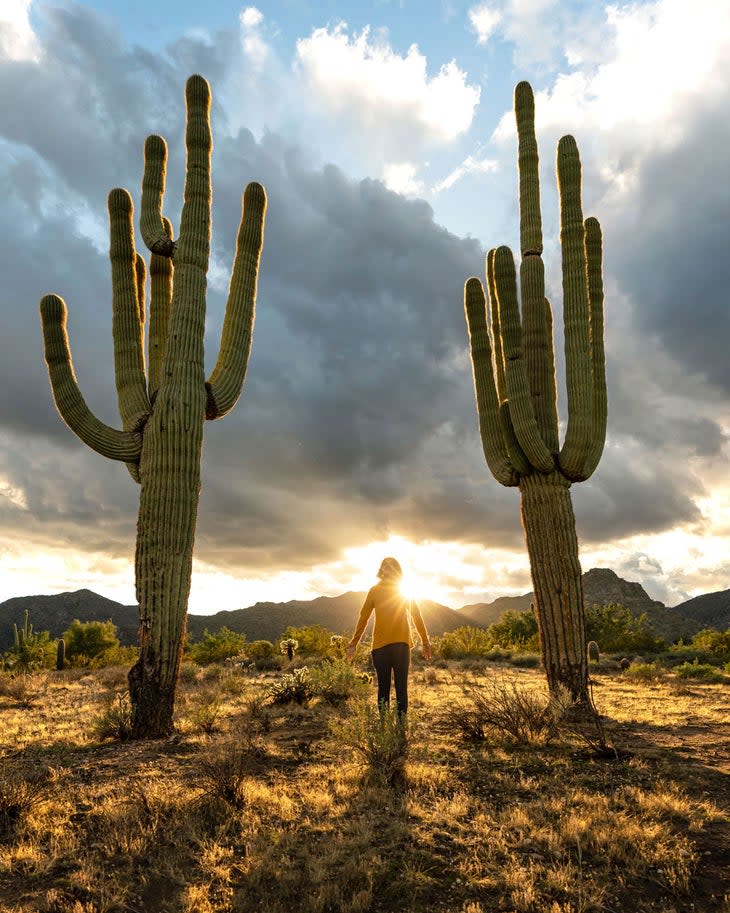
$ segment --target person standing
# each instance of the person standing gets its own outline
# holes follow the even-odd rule
[[[372,661],[376,672],[378,685],[378,703],[380,707],[389,705],[392,680],[394,683],[398,714],[406,714],[408,709],[408,678],[410,662],[410,652],[413,646],[409,614],[422,641],[422,653],[425,660],[431,659],[432,654],[429,637],[417,603],[405,597],[401,590],[402,570],[400,563],[394,557],[385,557],[377,573],[379,580],[369,591],[363,604],[354,634],[347,647],[347,658],[352,660],[371,614],[375,612],[375,617],[371,650]]]

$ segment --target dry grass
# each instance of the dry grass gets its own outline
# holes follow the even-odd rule
[[[618,673],[596,674],[595,697],[610,741],[631,754],[622,760],[593,758],[585,745],[562,729],[549,744],[520,744],[491,730],[489,740],[467,740],[458,725],[442,725],[450,708],[499,681],[515,694],[545,699],[541,672],[487,664],[466,670],[453,665],[414,671],[406,748],[389,756],[390,743],[378,741],[378,717],[353,699],[337,706],[317,697],[305,705],[275,705],[267,697],[278,673],[187,675],[182,686],[177,734],[170,740],[147,743],[100,740],[95,723],[124,684],[124,671],[46,676],[41,697],[28,703],[0,687],[0,816],[5,815],[0,841],[0,909],[5,913],[377,913],[430,910],[448,913],[730,913],[726,860],[730,857],[730,690],[727,685],[680,681],[670,675],[656,681],[635,681]],[[398,777],[382,776],[388,764],[398,769]]]

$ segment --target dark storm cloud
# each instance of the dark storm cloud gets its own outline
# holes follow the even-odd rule
[[[676,112],[683,138],[676,146],[644,158],[640,167],[631,216],[614,237],[610,263],[621,286],[635,304],[637,325],[641,333],[658,338],[687,371],[702,375],[726,392],[730,390],[730,360],[727,356],[727,342],[730,337],[730,257],[730,188],[727,151],[730,147],[730,123],[727,114],[730,98],[726,90],[705,95],[703,103],[692,110]]]

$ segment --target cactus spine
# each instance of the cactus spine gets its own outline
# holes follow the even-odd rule
[[[136,593],[140,611],[140,658],[129,674],[134,737],[159,737],[171,733],[174,699],[184,640],[200,482],[200,467],[204,420],[222,417],[233,407],[242,389],[251,345],[259,260],[262,248],[266,198],[263,186],[253,182],[246,187],[217,365],[206,383],[203,346],[211,223],[211,162],[210,89],[206,80],[196,74],[187,81],[186,172],[179,238],[173,242],[172,224],[162,215],[167,153],[166,141],[155,135],[146,140],[141,206],[141,234],[150,252],[150,310],[147,372],[144,357],[145,296],[145,265],[134,244],[132,199],[125,189],[113,189],[108,197],[115,372],[122,431],[103,424],[90,412],[76,383],[66,331],[66,305],[60,297],[47,295],[40,302],[46,359],[55,402],[64,421],[85,443],[106,457],[125,462],[140,488],[135,565]]]
[[[486,461],[493,475],[503,485],[520,487],[521,515],[530,561],[543,662],[551,691],[567,688],[575,702],[589,702],[584,605],[575,521],[569,489],[572,483],[587,479],[597,467],[605,441],[607,406],[603,334],[602,242],[599,222],[593,218],[583,220],[581,201],[581,167],[575,138],[566,135],[558,143],[557,168],[559,186],[568,418],[563,446],[559,442],[551,307],[545,295],[538,159],[534,122],[534,97],[528,82],[519,83],[514,98],[518,137],[521,264],[520,268],[521,308],[518,302],[516,273],[512,252],[505,246],[488,252],[486,267],[489,310],[481,281],[471,277],[465,285],[465,304],[480,430]]]

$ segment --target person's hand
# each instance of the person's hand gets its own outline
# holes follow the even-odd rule
[[[347,660],[351,662],[354,658],[356,650],[356,645],[349,643],[346,648],[346,656]]]
[[[432,656],[432,650],[430,644],[425,644],[422,649],[422,656],[425,661],[431,660]]]

